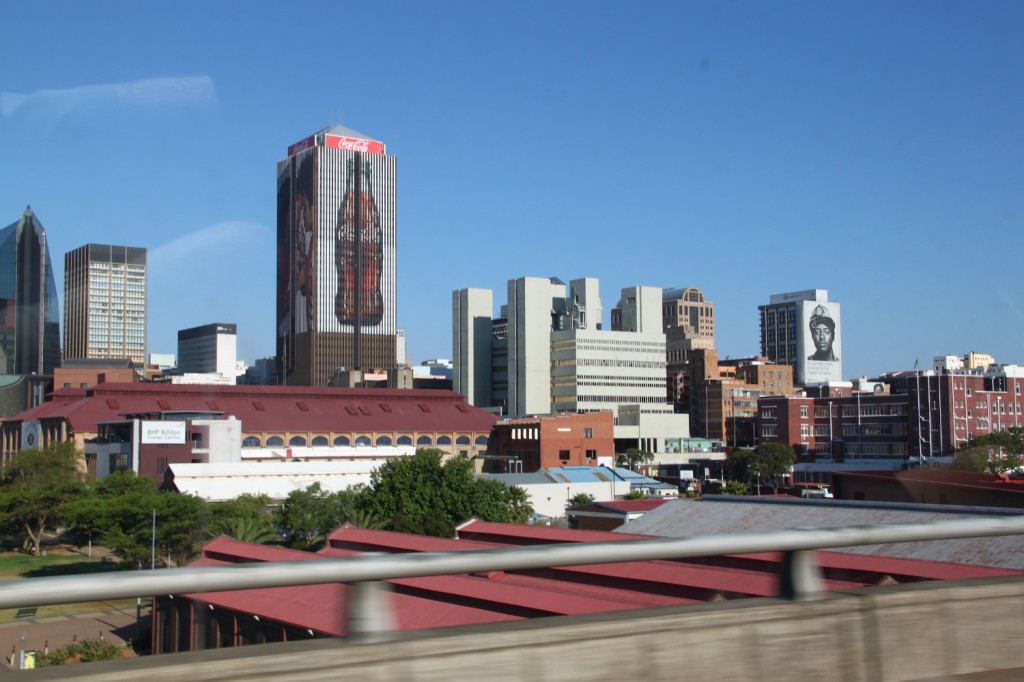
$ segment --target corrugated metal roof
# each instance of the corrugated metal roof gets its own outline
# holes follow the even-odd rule
[[[774,498],[758,500],[756,496],[707,496],[702,500],[677,499],[662,506],[629,523],[628,533],[652,536],[677,537],[772,531],[799,528],[826,528],[850,526],[925,522],[963,517],[963,512],[952,512],[939,505],[899,505],[827,500],[811,500]],[[929,561],[1024,570],[1024,536],[1011,536],[904,543],[855,547],[839,550],[843,554],[848,553]],[[1008,511],[977,508],[975,514],[1004,513]]]
[[[166,412],[211,412],[208,401],[215,400],[220,412],[234,416],[241,421],[246,432],[302,432],[327,431],[360,432],[400,431],[413,433],[432,432],[470,432],[489,433],[497,418],[488,412],[466,405],[461,394],[445,390],[387,389],[357,389],[308,387],[147,384],[123,384],[109,383],[96,385],[83,396],[78,392],[66,394],[64,389],[54,393],[54,399],[4,421],[25,421],[52,418],[66,418],[76,432],[93,432],[97,423],[115,421],[131,414],[160,414]],[[420,408],[429,405],[429,412]]]

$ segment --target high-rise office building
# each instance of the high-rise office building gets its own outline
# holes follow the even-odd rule
[[[277,346],[280,382],[290,385],[327,385],[340,370],[367,372],[396,368],[396,159],[386,154],[385,144],[338,125],[319,132],[291,146],[277,168],[278,212]]]
[[[828,291],[816,289],[772,295],[769,304],[760,306],[761,353],[775,363],[791,365],[794,369],[794,382],[804,385],[842,380],[842,353],[840,307],[839,303],[828,300]]]
[[[147,252],[145,248],[94,244],[87,244],[65,254],[64,299],[64,357],[78,359],[127,358],[141,367],[145,364],[147,331]]]
[[[0,230],[0,374],[51,375],[60,362],[60,329],[57,291],[49,253],[45,230],[29,206],[20,219]]]
[[[235,324],[227,323],[214,323],[178,331],[178,358],[177,369],[180,374],[194,373],[199,374],[218,374],[228,379],[230,383],[235,383],[237,374],[236,364],[237,356],[237,328]]]

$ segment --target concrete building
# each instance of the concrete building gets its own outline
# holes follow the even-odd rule
[[[64,359],[106,359],[127,358],[141,368],[145,363],[147,334],[147,252],[145,248],[94,244],[87,244],[65,254],[64,295]]]
[[[565,306],[565,284],[556,278],[523,277],[508,282],[507,392],[508,397],[507,414],[514,418],[535,414],[546,414],[552,411],[551,380],[551,332],[557,327]]]
[[[177,372],[181,374],[214,374],[224,378],[230,384],[236,383],[237,373],[237,326],[232,323],[213,323],[178,331],[178,363]]]
[[[392,370],[398,366],[396,212],[396,159],[386,154],[385,144],[341,126],[323,130],[289,147],[287,157],[277,164],[278,202],[277,349],[279,380],[285,385],[328,386],[339,369],[365,373]]]
[[[662,307],[663,327],[666,337],[666,366],[669,396],[677,412],[691,413],[687,366],[692,351],[714,349],[714,304],[706,300],[702,291],[694,286],[683,289],[667,289],[663,291],[663,303]]]
[[[491,360],[492,338],[493,296],[491,290],[466,288],[452,292],[452,306],[453,354],[452,373],[453,389],[464,396],[469,403],[476,406],[490,406],[492,398],[491,391]]]
[[[60,364],[60,317],[57,293],[45,230],[29,206],[18,220],[0,230],[0,375],[25,375],[52,376],[53,369]]]
[[[840,304],[828,300],[827,290],[816,289],[772,295],[769,304],[760,306],[761,353],[775,363],[791,365],[794,369],[794,381],[802,385],[842,380],[842,344]]]

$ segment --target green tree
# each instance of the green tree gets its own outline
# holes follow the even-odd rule
[[[647,464],[653,462],[656,456],[653,453],[635,448],[630,448],[624,453],[617,453],[615,460],[617,466],[628,468],[635,471],[641,464]]]
[[[632,491],[626,495],[624,499],[631,500],[645,500],[649,497],[641,491],[637,490],[636,491]]]
[[[212,521],[209,533],[214,536],[222,534],[241,539],[226,530],[230,528],[236,530],[244,527],[248,529],[247,534],[274,535],[273,516],[271,509],[272,503],[268,495],[264,494],[255,495],[246,493],[233,499],[210,504],[210,514]]]
[[[728,480],[725,485],[722,492],[726,495],[749,495],[749,485],[743,481],[735,480]]]
[[[595,502],[595,497],[589,493],[581,492],[573,496],[568,500],[567,505],[569,507]]]
[[[292,491],[275,514],[275,521],[278,527],[288,535],[291,546],[302,549],[312,549],[325,539],[327,533],[339,524],[337,510],[338,500],[329,492],[324,490],[319,483],[314,483],[304,489]]]
[[[1024,462],[1024,430],[1020,427],[1010,427],[1009,429],[976,437],[972,436],[966,445],[959,449],[954,456],[951,468],[959,470],[995,474],[1020,468]]]
[[[787,473],[795,460],[795,452],[790,446],[778,443],[767,443],[759,446],[753,450],[745,449],[733,450],[727,454],[724,467],[727,479],[749,482],[755,475],[771,478]]]
[[[0,481],[0,524],[11,529],[23,530],[31,544],[35,556],[40,556],[43,533],[60,523],[69,503],[85,493],[84,479],[79,466],[81,459],[71,442],[62,442],[43,449],[24,450],[15,455],[6,468]]]
[[[442,463],[442,453],[436,448],[419,449],[413,456],[389,460],[371,474],[371,484],[359,494],[359,506],[381,520],[386,528],[397,531],[445,537],[451,537],[457,524],[474,517],[489,521],[508,522],[526,516],[523,497],[493,479],[474,478],[470,460],[455,458]]]
[[[67,517],[74,525],[98,536],[100,542],[121,560],[122,568],[148,567],[154,558],[160,562],[170,554],[173,564],[182,565],[196,555],[202,540],[207,534],[208,504],[196,496],[170,492],[160,493],[150,478],[137,476],[133,471],[121,471],[110,474],[95,484],[90,493],[68,506]],[[154,542],[153,532],[154,514],[156,518],[156,537]]]

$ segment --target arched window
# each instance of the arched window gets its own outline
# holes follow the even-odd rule
[[[442,436],[437,439],[437,445],[451,445],[452,442],[450,437],[446,436]]]
[[[293,436],[289,441],[289,446],[304,446],[308,443],[305,438],[301,436]]]
[[[400,436],[397,440],[397,445],[412,445],[412,441],[411,437],[407,436]]]
[[[271,447],[276,446],[281,446],[285,444],[282,438],[278,436],[271,436],[266,440],[266,445]]]
[[[428,436],[420,436],[415,443],[419,446],[428,446],[432,445],[432,439]]]
[[[360,436],[356,438],[355,445],[358,446],[370,446],[371,444],[370,438],[366,436]]]
[[[469,437],[465,436],[459,436],[455,442],[459,445],[469,445],[471,441]]]
[[[350,441],[348,437],[344,436],[337,436],[334,440],[334,446],[346,446],[350,445]]]
[[[249,436],[244,439],[242,446],[245,447],[261,447],[261,442],[259,438],[254,436]]]
[[[379,436],[376,441],[376,445],[381,446],[387,446],[392,445],[392,439],[388,436]]]
[[[326,446],[330,444],[327,438],[323,436],[317,436],[313,438],[312,443],[313,446]]]
[[[475,444],[481,446],[486,446],[488,443],[488,437],[486,436],[478,436],[476,439]]]

